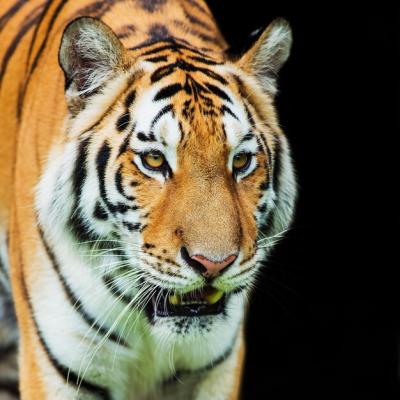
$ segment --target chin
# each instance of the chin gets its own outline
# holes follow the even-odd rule
[[[211,358],[215,352],[221,353],[221,347],[227,351],[232,347],[244,313],[245,305],[245,289],[238,292],[233,291],[228,293],[223,292],[210,286],[205,286],[199,289],[181,294],[171,294],[168,290],[157,288],[151,300],[146,307],[146,314],[151,325],[150,330],[152,336],[159,341],[161,346],[173,346],[175,352],[181,353],[181,358],[190,360],[190,364],[193,364],[193,359],[197,359],[199,366]]]

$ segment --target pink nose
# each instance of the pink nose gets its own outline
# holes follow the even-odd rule
[[[217,275],[225,268],[234,262],[237,257],[235,254],[229,256],[222,261],[220,262],[216,262],[212,261],[201,255],[195,255],[190,257],[195,260],[204,266],[206,270],[203,274],[206,277],[213,277]]]

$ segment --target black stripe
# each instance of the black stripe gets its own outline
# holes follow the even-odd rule
[[[0,345],[0,362],[4,362],[5,358],[6,358],[12,354],[17,352],[17,344],[16,342],[12,342],[5,345]]]
[[[272,159],[272,155],[271,150],[265,137],[262,133],[258,136],[257,135],[257,140],[260,147],[260,143],[259,141],[261,140],[264,146],[265,150],[267,154],[268,160],[267,168],[268,174],[268,178],[269,180],[272,174],[272,164],[273,160]]]
[[[202,6],[203,5],[198,4],[196,0],[187,0],[188,4],[189,3],[195,8],[201,12],[207,15],[208,16],[210,16],[210,14],[207,9]]]
[[[185,39],[174,37],[176,38],[165,38],[161,40],[157,40],[147,41],[140,45],[131,48],[128,50],[136,50],[147,47],[158,45],[162,45],[163,46],[157,47],[154,49],[147,50],[146,52],[141,54],[141,56],[145,56],[157,53],[162,51],[167,50],[181,54],[183,49],[203,57],[208,57],[204,52],[200,51],[196,48],[192,47]],[[169,43],[164,45],[163,43]],[[208,51],[210,49],[205,49]]]
[[[269,212],[264,222],[260,224],[260,226],[259,230],[265,234],[268,234],[273,227],[274,226],[273,222],[275,213],[272,211],[270,212]]]
[[[135,197],[127,195],[124,190],[122,180],[122,165],[120,165],[116,173],[115,177],[116,187],[119,193],[127,199],[131,201],[135,201]]]
[[[117,32],[115,32],[117,36],[120,40],[128,38],[134,34],[135,34],[136,30],[136,27],[132,24],[127,24],[129,25],[125,25],[121,28],[119,28]]]
[[[111,149],[107,143],[108,142],[104,142],[97,155],[96,160],[98,177],[100,182],[100,193],[103,199],[106,203],[108,202],[106,193],[105,188],[105,176],[107,164],[109,160],[111,152]]]
[[[249,124],[250,124],[252,128],[255,128],[255,123],[252,113],[251,113],[249,108],[247,104],[245,102],[244,105],[245,109]]]
[[[43,35],[44,39],[34,59],[28,76],[28,81],[36,68],[40,57],[45,48],[50,35],[49,34],[58,16],[61,12],[64,6],[67,4],[68,0],[61,0],[57,6],[54,13],[52,15],[47,28],[45,35]],[[47,5],[46,9],[42,16],[42,21],[46,14],[52,3],[51,0]],[[33,47],[34,39],[32,42],[32,49]],[[40,26],[38,26],[37,31],[39,30]]]
[[[184,22],[180,20],[174,20],[174,25],[181,29],[185,34],[189,33],[190,34],[201,39],[206,42],[212,43],[216,45],[220,44],[219,40],[214,36],[203,33],[196,29],[193,29],[191,26]]]
[[[209,83],[205,83],[206,87],[215,95],[219,97],[224,100],[229,101],[227,102],[232,103],[232,101],[225,91],[214,85]]]
[[[249,141],[253,139],[254,137],[255,139],[255,135],[254,135],[251,133],[247,133],[247,134],[243,136],[240,142],[240,144],[246,141]]]
[[[95,1],[84,7],[78,10],[75,14],[75,16],[79,16],[90,15],[99,19],[109,11],[112,7],[118,3],[127,1],[125,0],[103,0],[101,1]]]
[[[130,231],[132,232],[135,231],[140,231],[142,227],[143,226],[139,223],[132,224],[132,223],[125,221],[123,221],[123,225]]]
[[[144,61],[152,62],[153,63],[164,62],[168,61],[168,60],[167,56],[155,56],[157,57],[153,57],[145,59]]]
[[[264,135],[262,133],[257,137],[258,141],[258,143],[260,146],[262,141],[263,147],[262,145],[264,151],[264,148],[267,153],[269,157],[270,155],[270,150],[269,150],[267,141]]]
[[[118,119],[116,123],[116,127],[119,132],[121,132],[129,125],[130,121],[130,115],[128,110],[126,110]]]
[[[125,107],[128,109],[132,105],[135,100],[136,96],[136,91],[134,90],[132,90],[127,96],[124,102]]]
[[[31,42],[29,48],[27,60],[27,66],[28,66],[31,56],[33,49],[34,43],[35,43],[38,32],[43,20],[47,14],[47,13],[49,9],[52,4],[52,0],[47,0],[43,12],[42,12],[40,20],[36,26],[34,32],[32,36]]]
[[[243,81],[238,76],[234,75],[233,76],[238,86],[238,90],[243,99],[244,103],[244,105],[248,119],[252,127],[254,128],[256,124],[253,115],[250,110],[248,105],[250,104],[253,108],[255,113],[258,117],[259,119],[263,120],[263,115],[259,109],[257,108],[257,104],[253,104],[249,103],[247,99],[248,99],[252,96],[246,91]],[[268,123],[264,121],[263,124],[269,127]]]
[[[151,123],[151,128],[149,129],[153,129],[154,125],[158,122],[161,117],[166,114],[173,111],[173,108],[171,104],[169,104],[161,109],[154,118]]]
[[[0,257],[0,272],[3,272],[4,274],[7,278],[8,280],[9,274],[8,276],[8,272],[2,259]]]
[[[132,135],[132,131],[133,131],[135,127],[133,127],[131,132],[128,134],[127,135],[124,140],[120,147],[118,154],[118,158],[120,156],[128,150],[130,144],[130,140]]]
[[[53,355],[42,334],[37,321],[34,315],[32,303],[27,288],[25,279],[23,275],[22,276],[21,283],[27,300],[30,311],[30,314],[34,324],[37,335],[42,346],[44,351],[45,351],[50,362],[59,374],[65,381],[78,387],[78,381],[80,387],[103,400],[112,400],[111,396],[107,388],[102,387],[92,383],[84,379],[78,377],[76,373],[69,368],[63,364]]]
[[[181,46],[175,43],[169,44],[165,45],[158,47],[157,47],[154,49],[149,50],[142,54],[142,56],[146,56],[158,53],[159,52],[166,50],[171,50],[176,52],[181,53]],[[161,41],[157,41],[150,44],[149,45],[159,44],[161,42],[168,42],[168,40],[165,40],[165,39]]]
[[[205,68],[198,68],[198,70],[208,76],[208,77],[213,79],[221,83],[222,84],[227,85],[228,83],[225,78],[224,78],[215,72]]]
[[[145,224],[140,228],[140,232],[142,232],[147,228],[148,224]],[[168,176],[172,176],[172,172],[171,174]]]
[[[258,211],[262,213],[265,213],[267,209],[267,204],[263,203],[265,204],[263,204],[259,206],[258,207]]]
[[[184,133],[183,126],[181,121],[179,121],[178,125],[179,133],[180,131],[180,136],[179,143],[181,143],[183,141],[185,133],[184,135]]]
[[[266,180],[262,182],[259,187],[260,191],[264,191],[268,190],[269,186],[269,180]]]
[[[106,211],[100,203],[101,202],[96,202],[95,209],[94,207],[93,215],[96,219],[103,220],[103,221],[108,219],[108,215]]]
[[[201,20],[187,11],[188,10],[184,10],[184,13],[186,17],[192,24],[197,25],[207,30],[208,31],[213,31],[213,27],[211,26],[207,23]]]
[[[87,174],[86,166],[87,150],[90,143],[90,136],[79,143],[78,154],[75,164],[75,168],[72,176],[73,188],[76,197],[79,202],[82,191],[83,186],[85,182]]]
[[[104,325],[99,325],[93,317],[86,311],[82,302],[77,298],[64,277],[60,269],[60,267],[55,255],[50,248],[44,236],[43,231],[39,228],[40,237],[43,245],[46,251],[47,255],[50,260],[54,270],[57,275],[65,293],[72,307],[86,322],[91,328],[105,337],[108,335],[109,329],[104,327]],[[122,346],[129,347],[128,343],[123,340],[120,335],[115,333],[111,332],[108,337],[108,339]]]
[[[25,0],[19,0],[6,12],[0,17],[0,33],[4,27],[9,20],[18,12],[23,5],[27,3],[27,1]]]
[[[88,137],[79,144],[78,155],[75,164],[74,171],[72,175],[72,184],[75,197],[75,201],[69,221],[69,225],[73,235],[74,235],[79,242],[91,242],[100,238],[90,230],[81,214],[80,200],[83,187],[86,179],[87,173],[86,165],[87,151],[90,142],[90,138]]]
[[[172,64],[169,64],[165,66],[159,68],[151,74],[151,82],[154,83],[158,82],[160,80],[165,77],[170,75],[174,72],[176,67],[176,63]]]
[[[155,96],[153,101],[157,101],[172,97],[173,96],[177,93],[182,90],[182,88],[181,84],[177,83],[175,83],[167,86],[161,89]]]
[[[203,367],[199,368],[195,370],[179,370],[175,372],[173,376],[163,382],[161,386],[166,386],[175,382],[179,382],[184,375],[195,374],[200,374],[211,370],[223,362],[231,355],[233,350],[235,346],[236,336],[233,341],[224,353]]]
[[[151,78],[151,82],[154,83],[171,74],[175,71],[176,68],[180,69],[186,72],[200,72],[213,79],[225,85],[229,83],[223,77],[213,71],[203,67],[196,66],[181,59],[178,59],[178,61],[161,67],[152,73]]]
[[[7,381],[0,379],[0,398],[2,398],[1,394],[5,392],[6,392],[10,395],[14,396],[19,399],[20,398],[19,387],[18,381],[10,380]]]
[[[111,154],[111,149],[107,143],[108,142],[104,142],[96,158],[97,171],[99,180],[99,184],[100,196],[102,197],[103,201],[107,208],[112,214],[119,213],[123,214],[130,210],[136,210],[139,208],[135,205],[129,206],[122,203],[112,204],[108,199],[105,187],[105,178],[107,165]]]
[[[55,11],[50,20],[45,34],[43,35],[44,39],[40,46],[38,51],[36,54],[26,78],[24,86],[20,94],[19,104],[21,104],[21,108],[25,97],[25,96],[28,85],[33,74],[37,66],[40,57],[46,46],[48,39],[50,35],[49,34],[54,24],[57,17],[60,13],[62,9],[68,2],[68,0],[61,0],[57,6]],[[30,51],[33,47],[34,42],[36,38],[36,35],[40,27],[41,23],[36,26],[36,31],[32,39]],[[51,0],[47,5],[45,10],[42,14],[42,20],[43,20],[52,3]],[[20,109],[17,116],[20,116]]]
[[[11,42],[4,55],[1,66],[0,73],[0,86],[7,68],[9,62],[12,56],[16,50],[21,41],[23,37],[32,27],[32,26],[36,24],[40,18],[40,15],[33,14],[33,16],[28,17],[17,34]]]
[[[225,105],[222,105],[221,110],[222,113],[227,112],[229,114],[234,118],[239,121],[239,119],[236,115],[230,108]]]
[[[201,63],[208,65],[221,65],[222,63],[208,58],[197,56],[188,56],[188,58]]]
[[[276,139],[274,151],[273,170],[273,179],[272,181],[273,187],[276,193],[280,192],[281,181],[280,183],[281,167],[281,147],[279,139]]]
[[[265,138],[265,144],[265,145],[268,158],[268,180],[270,180],[272,175],[272,162],[273,164],[272,154],[271,150]],[[261,138],[264,138],[264,137],[261,133]]]
[[[144,134],[146,133],[139,131],[136,136],[138,140],[146,142],[151,142],[156,141],[154,134],[146,135]]]
[[[82,215],[80,207],[78,207],[73,209],[73,211],[68,222],[72,233],[76,239],[78,243],[88,243],[93,242],[100,239],[100,236],[93,232],[89,227]]]

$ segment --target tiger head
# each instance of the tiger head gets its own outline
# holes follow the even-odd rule
[[[287,140],[279,128],[274,103],[277,73],[288,57],[291,43],[291,30],[285,21],[277,20],[269,26],[250,50],[237,60],[228,60],[225,55],[197,49],[180,40],[167,39],[126,50],[111,29],[99,20],[84,17],[72,22],[64,32],[58,58],[66,78],[66,96],[69,110],[67,147],[71,150],[67,161],[75,166],[64,185],[69,185],[73,200],[69,206],[67,225],[75,241],[99,249],[99,258],[107,252],[108,260],[99,272],[113,290],[141,298],[137,306],[145,309],[154,329],[166,329],[182,335],[188,332],[217,330],[243,312],[242,300],[250,288],[273,242],[290,224],[296,191]]]

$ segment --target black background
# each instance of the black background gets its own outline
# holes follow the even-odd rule
[[[389,96],[396,84],[390,74],[394,52],[395,24],[392,12],[380,13],[375,9],[353,12],[346,7],[341,11],[329,9],[304,10],[300,13],[288,14],[287,10],[259,1],[234,1],[209,0],[209,4],[233,52],[239,54],[251,45],[250,33],[259,27],[265,27],[276,17],[285,17],[292,25],[294,40],[291,56],[280,75],[280,92],[276,100],[282,126],[290,140],[298,176],[299,194],[296,217],[291,231],[277,247],[263,272],[252,298],[247,326],[247,351],[243,390],[243,399],[273,399],[288,395],[296,396],[315,395],[322,399],[350,395],[356,399],[370,396],[381,399],[395,398],[397,361],[396,338],[400,308],[396,304],[394,293],[400,286],[392,277],[396,262],[387,256],[391,234],[380,225],[382,220],[396,221],[384,164],[393,145],[394,128],[388,126],[395,103]]]

